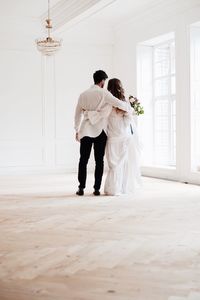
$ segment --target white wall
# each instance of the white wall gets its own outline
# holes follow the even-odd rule
[[[34,51],[32,51],[32,43],[29,38],[28,33],[34,27],[37,33],[38,26],[37,23],[31,20],[27,20],[26,25],[21,21],[14,18],[0,19],[0,110],[0,172],[10,172],[11,167],[21,168],[26,167],[41,166],[43,162],[43,130],[42,132],[43,114],[42,88],[41,57]]]
[[[129,94],[137,94],[137,66],[136,62],[137,50],[137,45],[145,41],[167,33],[175,32],[176,54],[176,72],[177,80],[176,85],[177,95],[177,158],[177,166],[176,170],[171,170],[159,168],[149,168],[144,166],[143,170],[143,174],[151,176],[166,178],[184,181],[200,183],[200,178],[199,174],[191,176],[191,139],[190,104],[190,43],[189,34],[190,24],[200,20],[200,0],[184,0],[180,1],[168,1],[160,6],[155,7],[134,19],[125,23],[117,28],[115,34],[114,61],[114,73],[121,79],[124,84],[126,89]]]
[[[20,25],[18,31],[13,32],[10,25],[8,32],[12,33],[15,42],[6,41],[7,33],[6,28],[2,33],[0,47],[0,116],[0,173],[8,173],[38,170],[58,170],[76,171],[78,162],[79,146],[74,139],[73,120],[74,110],[79,94],[93,83],[92,74],[97,69],[105,69],[110,75],[112,71],[112,37],[110,29],[100,27],[88,21],[83,21],[77,25],[59,34],[63,39],[63,49],[54,57],[43,57],[38,53],[34,44],[35,34],[24,31],[20,36]],[[91,30],[92,26],[96,30]]]
[[[78,161],[79,151],[79,144],[75,141],[74,136],[73,121],[75,106],[77,102],[79,94],[93,83],[92,75],[96,69],[104,69],[110,75],[112,72],[112,58],[113,54],[112,49],[112,44],[111,31],[100,28],[95,24],[93,24],[89,21],[85,21],[80,24],[80,27],[69,29],[63,37],[65,41],[64,48],[56,57],[56,105],[55,126],[56,130],[55,135],[55,140],[56,154],[55,152],[56,165],[60,167],[65,167],[69,170],[76,170]],[[92,26],[96,30],[91,30]],[[77,30],[79,30],[79,34],[77,34]]]

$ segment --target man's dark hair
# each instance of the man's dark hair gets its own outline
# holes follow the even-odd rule
[[[102,80],[106,80],[108,77],[106,73],[102,70],[97,70],[93,75],[94,82],[95,84],[99,84]]]

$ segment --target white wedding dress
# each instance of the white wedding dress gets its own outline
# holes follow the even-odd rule
[[[106,148],[106,153],[108,165],[109,168],[105,182],[104,190],[105,194],[110,195],[117,195],[133,193],[135,189],[136,184],[140,184],[141,182],[139,156],[140,158],[140,147],[138,138],[137,129],[135,124],[133,115],[127,113],[123,115],[117,112],[115,108],[113,108],[108,120],[107,134],[108,136]]]

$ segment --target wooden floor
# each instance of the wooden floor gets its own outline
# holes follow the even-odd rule
[[[80,197],[73,195],[76,188],[76,175],[58,175],[36,176],[0,177],[0,300],[129,300],[200,300],[200,186],[195,186],[153,179],[144,179],[143,189],[136,192],[135,196],[113,197],[104,196],[94,197],[89,194],[92,190],[88,189],[86,196]],[[92,187],[92,176],[87,185]]]

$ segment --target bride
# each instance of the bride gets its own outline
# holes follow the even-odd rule
[[[126,113],[114,107],[108,118],[107,135],[106,153],[108,165],[109,168],[105,182],[104,191],[106,195],[119,195],[124,194],[133,193],[136,183],[140,183],[140,179],[139,154],[139,144],[137,132],[137,129],[135,125],[133,113]],[[120,80],[115,78],[109,80],[107,89],[116,97],[122,101],[126,101],[123,88]]]

